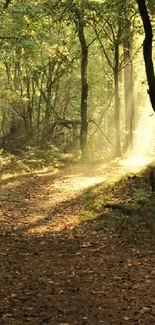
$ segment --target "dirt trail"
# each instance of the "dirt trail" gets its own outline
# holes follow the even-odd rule
[[[59,230],[69,223],[74,224],[78,224],[78,215],[74,216],[67,216],[66,213],[62,213],[63,208],[65,203],[69,205],[71,200],[82,194],[82,192],[90,187],[103,182],[113,182],[117,179],[125,174],[130,170],[130,172],[139,170],[139,167],[131,169],[130,167],[113,164],[109,165],[97,164],[75,164],[77,165],[66,168],[58,173],[55,171],[41,171],[37,173],[22,175],[18,177],[14,177],[5,182],[1,185],[1,193],[0,198],[5,199],[2,203],[2,210],[7,208],[7,212],[3,212],[4,217],[2,221],[3,231],[8,231],[8,224],[11,231],[18,228],[23,230],[27,228],[33,232],[33,228],[37,232],[49,230]],[[60,216],[60,211],[61,213],[61,219]]]
[[[155,267],[154,262],[155,248],[147,234],[138,234],[130,240],[117,233],[116,229],[105,227],[97,228],[96,222],[79,225],[78,214],[80,207],[74,202],[87,188],[101,182],[112,181],[130,170],[125,166],[81,165],[77,165],[72,168],[68,168],[58,174],[53,172],[44,171],[29,175],[22,175],[3,182],[1,187],[0,216],[0,281],[1,285],[0,292],[0,323],[7,325],[41,325],[45,324],[58,325],[141,324],[155,324]]]

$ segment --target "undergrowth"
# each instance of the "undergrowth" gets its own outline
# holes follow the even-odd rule
[[[98,185],[91,189],[86,191],[82,198],[83,202],[83,211],[81,219],[81,222],[89,222],[93,221],[98,220],[97,227],[99,230],[104,228],[104,225],[108,222],[112,227],[116,227],[118,232],[122,233],[123,231],[130,232],[134,230],[138,232],[141,229],[148,231],[155,232],[155,194],[150,191],[149,180],[149,168],[134,177],[124,177],[113,184],[107,185],[102,184]],[[108,202],[108,208],[105,207]]]
[[[61,168],[68,164],[74,163],[79,158],[75,158],[73,154],[65,154],[60,152],[58,148],[51,146],[51,148],[47,150],[44,150],[37,147],[29,147],[24,151],[20,150],[20,152],[18,149],[18,154],[11,154],[7,153],[2,150],[0,150],[0,173],[1,177],[7,174],[7,173],[12,174],[18,174],[24,172],[30,172],[33,170],[41,169],[45,167],[52,168]]]

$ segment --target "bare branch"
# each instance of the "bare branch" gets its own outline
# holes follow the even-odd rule
[[[90,122],[94,123],[99,130],[105,138],[107,141],[108,142],[114,147],[114,145],[108,138],[104,133],[100,127],[94,120],[90,119],[89,120],[88,122]]]

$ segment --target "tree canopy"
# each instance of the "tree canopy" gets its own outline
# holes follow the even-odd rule
[[[149,87],[148,91],[153,109],[155,110],[155,80],[154,76],[152,40],[154,31],[154,22],[153,15],[155,11],[154,1],[117,0],[95,1],[88,0],[52,1],[9,1],[5,0],[1,4],[0,27],[0,140],[1,148],[9,151],[24,150],[28,147],[37,146],[45,149],[54,148],[62,152],[70,152],[74,150],[78,155],[80,149],[84,159],[90,158],[94,155],[110,156],[115,155],[119,156],[133,147],[133,137],[147,93],[146,78]],[[145,32],[145,37],[143,49],[146,71],[146,77],[143,68],[142,44]]]

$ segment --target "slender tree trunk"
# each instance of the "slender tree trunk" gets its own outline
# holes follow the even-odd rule
[[[132,151],[133,148],[133,135],[135,128],[135,104],[134,87],[134,68],[132,60],[131,62],[131,70],[130,68],[131,72],[131,106],[130,123],[130,135],[129,137],[130,141],[130,145]]]
[[[88,151],[87,144],[88,123],[87,120],[87,102],[88,92],[87,73],[88,53],[87,47],[84,39],[82,34],[81,33],[80,38],[82,35],[81,42],[82,55],[81,68],[81,125],[80,140],[81,152],[83,157],[86,158],[87,158]]]
[[[119,156],[121,155],[121,151],[120,136],[120,107],[119,90],[119,45],[117,41],[116,40],[115,49],[115,60],[114,75],[114,79],[115,97],[115,112],[114,117],[116,140],[116,155]]]
[[[128,135],[130,129],[130,127],[129,129],[130,123],[130,118],[131,100],[131,88],[130,71],[130,56],[129,47],[129,43],[126,38],[124,41],[123,47],[124,49],[124,66],[125,64],[124,71],[124,90],[125,108],[125,130]]]
[[[49,59],[48,68],[48,74],[46,88],[47,92],[46,97],[46,107],[44,119],[44,124],[42,136],[42,142],[43,146],[44,146],[47,140],[49,133],[50,128],[51,112],[51,104],[52,86],[52,81],[53,65],[51,59]]]
[[[131,50],[131,45],[129,39],[128,41],[124,40],[124,65],[125,63],[124,72],[124,88],[125,108],[125,129],[126,133],[125,150],[125,152],[127,148],[132,150],[133,140],[134,120],[134,85],[133,66]]]
[[[152,44],[153,36],[151,22],[148,13],[145,0],[137,0],[139,10],[143,24],[145,33],[145,38],[143,44],[143,53],[147,78],[149,89],[148,91],[153,110],[155,111],[155,78],[153,62],[152,57]]]
[[[44,74],[43,74],[40,79],[41,80],[37,79],[39,80],[35,80],[40,93],[38,100],[37,107],[37,114],[36,118],[37,124],[37,142],[39,145],[41,137],[41,135],[42,137],[40,128],[41,122],[41,112],[42,98],[43,88],[44,78]]]
[[[28,76],[28,72],[27,71],[26,83],[27,99],[28,99],[27,104],[27,123],[29,130],[29,135],[31,139],[33,135],[33,120],[32,122],[33,118],[33,109],[31,99],[32,96],[31,91],[30,80]]]
[[[82,158],[87,159],[88,157],[88,150],[87,137],[88,129],[87,112],[87,108],[88,88],[87,74],[88,56],[88,48],[86,42],[84,30],[85,23],[84,20],[84,1],[82,1],[81,10],[81,14],[78,20],[78,34],[81,47],[81,120],[80,141],[80,146],[81,150]]]

